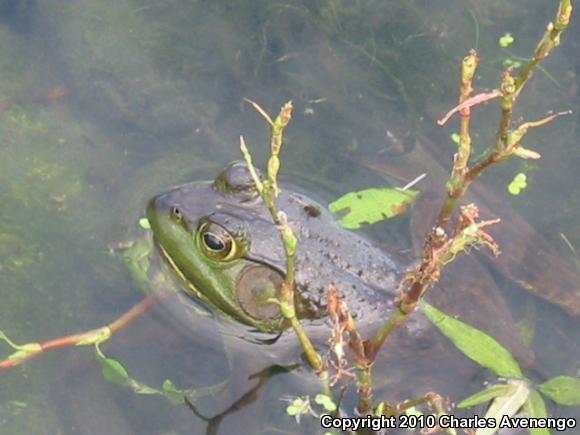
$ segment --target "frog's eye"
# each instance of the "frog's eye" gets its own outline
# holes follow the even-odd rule
[[[230,233],[221,226],[210,222],[202,225],[199,231],[200,242],[203,252],[210,258],[215,260],[226,261],[233,259],[236,253],[236,243]]]

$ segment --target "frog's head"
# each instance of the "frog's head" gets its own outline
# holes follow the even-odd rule
[[[284,325],[278,305],[270,300],[277,297],[281,284],[284,279],[282,259],[279,254],[272,255],[268,252],[257,253],[256,249],[263,250],[265,246],[280,244],[276,231],[258,194],[246,164],[242,162],[233,162],[212,182],[191,183],[178,187],[151,200],[147,212],[156,244],[167,263],[182,280],[187,290],[193,295],[223,314],[263,331],[280,331]],[[260,243],[253,243],[253,238],[259,238]]]

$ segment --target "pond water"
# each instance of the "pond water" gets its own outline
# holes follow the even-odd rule
[[[214,177],[227,162],[240,158],[238,143],[242,133],[260,165],[267,156],[268,132],[264,121],[243,99],[252,98],[273,115],[287,100],[294,100],[294,117],[286,132],[282,176],[324,202],[347,192],[391,183],[400,186],[426,172],[420,191],[443,189],[442,167],[451,159],[456,119],[441,129],[434,122],[457,102],[457,62],[474,46],[482,56],[476,82],[478,92],[496,87],[505,61],[518,62],[531,53],[557,3],[538,0],[415,0],[410,2],[339,0],[252,1],[138,0],[78,0],[74,2],[17,0],[0,5],[0,329],[18,343],[42,340],[103,326],[143,298],[119,258],[118,247],[136,236],[148,199],[178,183]],[[218,434],[323,433],[315,418],[304,417],[299,424],[285,414],[285,398],[318,393],[316,378],[302,365],[298,351],[284,353],[238,340],[226,352],[214,321],[203,317],[193,327],[174,320],[166,308],[158,308],[140,318],[101,347],[106,355],[123,362],[131,377],[157,388],[168,378],[179,388],[216,386],[214,394],[191,398],[196,410],[182,404],[176,406],[160,396],[140,395],[104,380],[91,348],[55,350],[0,374],[0,434]],[[534,76],[518,105],[515,121],[540,119],[550,111],[572,110],[574,114],[529,132],[524,144],[542,154],[540,161],[515,160],[491,169],[478,186],[494,193],[487,218],[502,216],[508,232],[498,236],[508,254],[504,259],[519,280],[536,276],[550,294],[576,293],[567,311],[530,294],[497,271],[492,279],[521,325],[526,325],[535,359],[526,364],[525,373],[536,383],[561,374],[579,377],[580,341],[578,312],[580,225],[579,121],[580,24],[574,20],[560,47]],[[376,397],[396,401],[418,396],[432,389],[457,402],[496,378],[467,360],[450,346],[438,353],[415,353],[402,362],[380,357],[375,369]],[[371,238],[406,256],[413,257],[408,215],[363,229]],[[493,140],[498,116],[497,103],[475,108],[472,132],[476,156]],[[449,268],[448,286],[471,286],[459,263]],[[505,188],[520,171],[527,175],[527,188],[516,197]],[[550,416],[578,416],[579,407],[562,407],[547,400]],[[502,49],[497,39],[510,32],[516,41]],[[525,261],[530,252],[544,259],[539,273],[533,260]],[[352,410],[353,385],[344,406]],[[566,279],[549,275],[548,271],[565,271]],[[8,356],[10,349],[2,343],[0,357]],[[477,298],[467,311],[479,311]],[[557,290],[561,280],[573,286]],[[503,318],[487,322],[502,324]]]

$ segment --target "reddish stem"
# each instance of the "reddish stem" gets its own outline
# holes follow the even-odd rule
[[[90,337],[97,331],[93,329],[88,331],[61,337],[38,343],[39,347],[38,351],[24,354],[19,358],[7,358],[0,361],[0,370],[17,366],[21,363],[37,356],[45,350],[70,346],[74,346]],[[150,294],[144,299],[135,305],[117,319],[106,326],[110,329],[111,335],[128,324],[137,317],[142,314],[158,301],[172,292],[162,291],[158,291]]]

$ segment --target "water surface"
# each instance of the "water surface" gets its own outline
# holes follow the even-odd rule
[[[448,162],[454,149],[449,138],[457,123],[439,129],[434,122],[457,102],[457,61],[475,46],[482,58],[476,83],[479,91],[495,87],[506,59],[517,61],[531,52],[555,6],[541,1],[336,1],[201,1],[83,0],[71,2],[21,0],[0,5],[0,328],[17,342],[41,340],[104,325],[142,298],[112,247],[133,238],[149,197],[183,181],[212,177],[226,163],[239,157],[238,136],[244,134],[259,163],[264,162],[269,134],[263,121],[242,98],[254,99],[273,115],[286,100],[294,100],[294,119],[287,130],[282,172],[285,178],[326,200],[352,190],[386,184],[382,176],[359,163],[363,157],[385,165],[412,154],[408,167],[390,163],[390,181],[400,185],[426,171],[424,190],[441,182],[428,154],[420,149],[428,143]],[[161,397],[139,396],[103,380],[91,349],[57,350],[2,374],[0,394],[0,434],[133,434],[205,433],[208,424],[186,406],[174,406]],[[573,22],[561,46],[534,76],[518,107],[516,121],[542,118],[547,112],[571,109],[576,113],[530,133],[524,143],[544,156],[539,162],[514,160],[489,172],[483,182],[539,231],[572,269],[578,260],[561,235],[574,247],[580,246],[578,175],[578,22]],[[102,347],[106,354],[123,361],[132,376],[155,387],[168,378],[185,388],[228,382],[217,394],[195,401],[201,413],[210,417],[227,409],[259,382],[247,377],[274,364],[267,350],[248,345],[235,347],[235,370],[230,370],[215,329],[200,321],[194,334],[173,322],[162,309],[139,320]],[[376,366],[377,396],[400,400],[424,393],[427,385],[458,401],[494,378],[450,348],[438,359],[413,358],[401,367],[389,366],[387,357]],[[536,362],[526,370],[538,382],[559,374],[578,375],[578,320],[545,302],[532,298],[508,281],[499,282],[519,317],[534,309]],[[303,433],[317,428],[313,418],[298,425],[284,413],[284,396],[316,393],[313,375],[303,368],[288,373],[281,370],[254,395],[209,427],[219,433]],[[378,241],[412,257],[407,217],[365,229]],[[477,155],[493,140],[498,111],[494,103],[474,110],[473,137]],[[507,194],[506,186],[519,171],[528,174],[528,188],[517,197]],[[574,415],[579,409],[547,404],[553,415]],[[507,49],[500,49],[497,38],[510,31],[516,42]],[[300,362],[298,354],[290,352],[284,365]],[[450,361],[459,361],[462,372],[454,373]],[[420,378],[425,371],[433,382]]]

